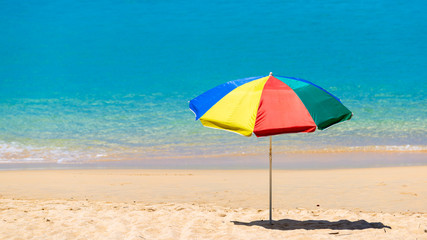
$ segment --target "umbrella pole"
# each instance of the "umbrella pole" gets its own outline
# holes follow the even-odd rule
[[[269,222],[272,226],[273,222],[272,224],[272,136],[270,136],[269,156],[269,166],[270,164],[269,171]]]

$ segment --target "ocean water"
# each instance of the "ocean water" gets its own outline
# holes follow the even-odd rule
[[[235,156],[265,154],[268,144],[268,138],[247,138],[228,132],[204,128],[188,108],[188,101],[207,90],[224,82],[252,76],[267,75],[272,72],[278,75],[302,78],[318,84],[338,97],[354,114],[353,119],[325,130],[307,134],[289,134],[274,137],[274,151],[282,154],[299,153],[372,152],[427,153],[427,100],[426,96],[427,74],[427,1],[346,1],[338,0],[316,1],[112,1],[0,1],[0,168],[11,163],[31,163],[78,164],[95,162],[132,160],[138,162],[169,159],[157,167],[168,167],[190,158],[201,164],[208,159],[228,158]],[[224,161],[224,167],[230,162]]]

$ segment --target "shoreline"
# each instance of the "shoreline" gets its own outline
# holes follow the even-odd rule
[[[63,169],[207,169],[205,170],[214,169],[263,169],[268,168],[268,153],[262,153],[258,154],[225,155],[221,156],[203,155],[190,157],[160,158],[153,158],[135,157],[123,159],[118,158],[114,159],[77,162],[58,162],[53,160],[46,162],[31,162],[23,161],[12,163],[0,163],[0,171],[12,170]],[[357,152],[299,153],[273,153],[273,168],[280,170],[290,170],[341,169],[391,167],[414,166],[427,166],[427,153],[423,152]]]

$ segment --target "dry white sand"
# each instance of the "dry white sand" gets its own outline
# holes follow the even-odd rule
[[[273,185],[274,225],[268,224],[268,170],[55,170],[33,171],[0,171],[0,239],[427,239],[427,166],[413,167],[297,171],[273,170]]]

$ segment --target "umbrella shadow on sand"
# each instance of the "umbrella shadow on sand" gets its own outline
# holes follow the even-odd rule
[[[232,221],[235,225],[252,226],[259,226],[263,227],[267,229],[284,230],[296,230],[300,229],[311,230],[323,229],[340,230],[353,230],[376,229],[381,229],[386,228],[391,229],[391,227],[384,224],[380,222],[368,222],[364,220],[353,221],[345,220],[341,220],[333,222],[325,220],[309,220],[303,221],[288,219],[280,219],[282,220],[273,221],[270,225],[269,221],[259,220],[258,221],[246,222]]]

